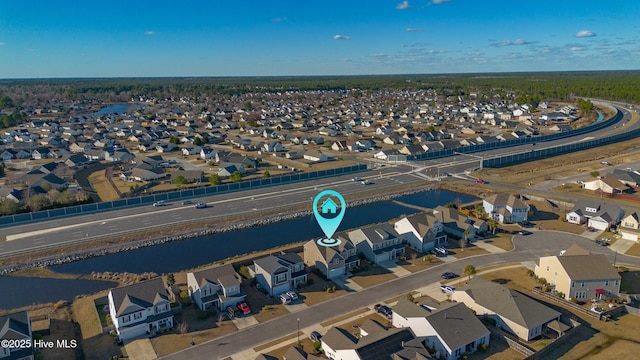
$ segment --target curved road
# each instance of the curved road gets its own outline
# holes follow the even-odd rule
[[[463,259],[433,267],[334,299],[235,332],[161,358],[174,360],[185,359],[222,359],[242,351],[296,332],[297,319],[299,319],[301,329],[323,322],[330,318],[334,318],[383,301],[394,296],[408,293],[414,290],[440,281],[440,273],[447,271],[461,273],[464,266],[470,264],[478,268],[513,262],[534,261],[542,256],[558,254],[560,250],[565,249],[575,243],[592,252],[606,254],[612,262],[616,260],[618,264],[640,265],[640,259],[633,257],[613,253],[607,248],[596,245],[593,241],[577,235],[553,231],[537,231],[527,236],[514,236],[514,250],[506,253],[484,255]]]
[[[211,207],[204,209],[195,209],[191,206],[180,206],[179,200],[166,207],[145,206],[46,221],[4,228],[0,230],[0,236],[6,236],[8,241],[0,242],[0,257],[98,239],[103,237],[171,225],[218,218],[231,215],[239,215],[263,210],[280,208],[285,209],[293,205],[308,203],[309,207],[314,196],[323,189],[330,188],[338,191],[347,197],[353,194],[375,191],[377,189],[392,189],[400,185],[413,184],[417,187],[423,185],[429,178],[423,170],[438,168],[441,173],[446,172],[459,174],[479,166],[479,159],[531,151],[532,145],[527,144],[508,148],[491,150],[472,154],[460,154],[444,158],[389,166],[356,174],[361,177],[373,180],[374,184],[365,186],[351,181],[352,174],[341,176],[204,197],[193,201],[206,201]],[[626,131],[640,127],[640,121],[629,122],[632,118],[629,110],[619,107],[625,116],[613,127],[598,130],[591,133],[537,144],[538,149],[610,135],[612,131]]]

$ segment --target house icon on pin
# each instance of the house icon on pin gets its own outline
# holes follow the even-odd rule
[[[337,210],[337,204],[333,201],[331,197],[327,197],[321,205],[321,210],[323,214],[335,214]]]

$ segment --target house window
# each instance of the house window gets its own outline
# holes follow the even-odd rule
[[[609,286],[609,280],[605,280],[604,284],[605,286]]]
[[[130,321],[130,316],[124,316],[126,317],[122,317],[122,323],[126,323]]]
[[[280,274],[276,275],[276,283],[281,283],[285,281],[286,281],[286,273],[284,274]]]
[[[142,317],[142,313],[140,312],[136,313],[134,315],[134,320],[137,319],[141,319]]]
[[[583,280],[581,283],[581,287],[585,287],[585,283]]]
[[[575,287],[575,281],[574,283],[572,280],[571,285],[572,288]]]
[[[624,225],[626,227],[631,228],[635,228],[634,224],[629,222],[625,222]]]
[[[614,285],[617,286],[618,286],[618,280],[615,280]]]
[[[546,268],[546,271],[549,271],[550,269],[548,265]]]

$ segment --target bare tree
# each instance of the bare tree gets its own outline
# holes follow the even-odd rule
[[[187,322],[185,321],[183,321],[178,324],[177,329],[180,334],[184,334],[188,332],[189,328],[189,326]]]

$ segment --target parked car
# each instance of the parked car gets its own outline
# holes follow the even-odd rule
[[[186,201],[182,201],[181,205],[188,205],[192,204],[192,201],[190,200],[184,200]]]
[[[155,207],[164,206],[168,205],[164,202],[166,201],[161,200],[161,201],[154,202],[153,205]]]
[[[434,247],[434,250],[437,256],[439,254],[443,255],[447,255],[448,254],[448,250],[446,248],[442,247]]]
[[[521,231],[520,231],[516,234],[523,236],[529,235],[532,234],[532,233],[528,231],[523,230]]]
[[[322,336],[319,332],[315,331],[312,331],[309,338],[314,342],[319,342]]]
[[[596,244],[600,245],[601,246],[607,246],[609,245],[608,242],[602,239],[603,240],[596,240]]]
[[[229,317],[229,318],[233,318],[237,316],[238,314],[238,310],[231,306],[228,306],[226,309],[227,313]]]
[[[482,179],[477,179],[476,178],[475,183],[481,184],[485,184],[486,182]]]
[[[242,302],[238,304],[237,307],[242,313],[246,315],[251,313],[251,311],[249,307],[246,303],[247,302]]]
[[[294,291],[288,291],[284,293],[286,294],[285,295],[289,297],[291,300],[292,301],[298,300],[298,294]]]
[[[458,277],[458,275],[452,272],[446,272],[441,275],[442,280],[443,279],[452,279]]]
[[[197,203],[195,206],[195,208],[201,209],[202,208],[206,208],[207,206],[207,204],[203,202],[199,202],[201,203]]]
[[[607,161],[601,161],[601,164],[604,165],[612,165]]]
[[[589,226],[585,229],[589,232],[594,232],[597,230],[594,228]]]
[[[594,306],[590,309],[590,310],[594,312],[599,314],[604,312],[605,311],[601,308]]]
[[[279,298],[283,305],[286,305],[291,303],[292,299],[285,293],[282,293]]]
[[[451,294],[452,293],[455,291],[455,288],[451,286],[447,285],[441,285],[440,288],[442,292],[449,293]]]
[[[393,318],[392,317],[392,310],[388,306],[380,304],[378,304],[374,306],[374,309],[379,313],[389,319]]]

